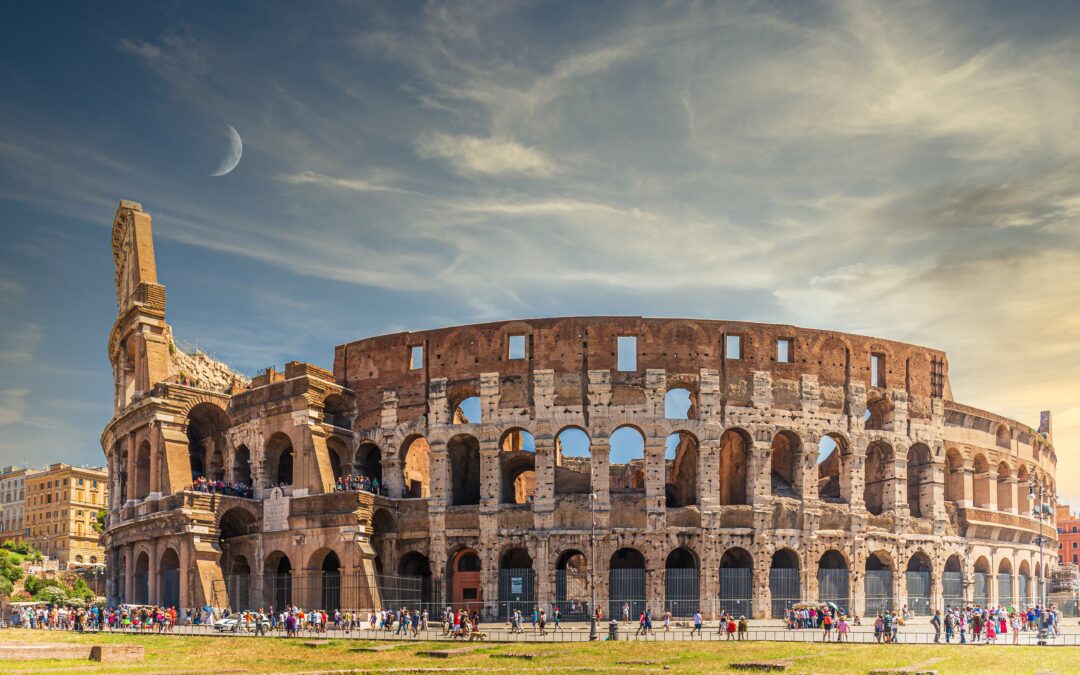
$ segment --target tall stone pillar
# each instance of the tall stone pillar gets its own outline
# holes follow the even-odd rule
[[[987,504],[983,507],[992,510],[997,510],[998,506],[997,501],[997,492],[996,488],[997,482],[997,474],[995,470],[990,470],[982,475],[987,484]]]
[[[648,438],[645,443],[645,472],[646,506],[648,527],[652,531],[662,531],[666,526],[666,462],[665,458],[666,446],[666,438]]]
[[[400,499],[405,497],[404,490],[404,484],[403,465],[397,450],[398,449],[388,448],[381,461],[382,471],[382,484],[392,498]]]
[[[160,604],[162,600],[160,593],[159,565],[161,552],[160,551],[160,539],[155,539],[150,541],[148,576],[148,602],[151,604]]]
[[[607,530],[611,506],[610,493],[610,470],[609,466],[610,452],[610,441],[606,438],[593,440],[590,447],[591,455],[591,477],[592,491],[596,496],[596,526],[598,530]]]
[[[125,560],[124,569],[125,578],[121,581],[124,585],[124,601],[132,604],[135,600],[135,553],[133,544],[127,544],[123,547]]]
[[[535,490],[533,508],[534,527],[539,531],[545,531],[551,529],[554,524],[553,514],[555,507],[555,439],[547,434],[535,436]]]

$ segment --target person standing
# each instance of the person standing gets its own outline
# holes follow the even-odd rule
[[[624,602],[623,607],[623,623],[629,623],[630,617],[630,606],[628,602]]]
[[[696,632],[701,638],[702,632],[702,616],[699,610],[695,610],[693,618],[694,627],[690,634],[692,636]]]
[[[940,610],[936,610],[934,615],[931,620],[931,623],[935,631],[934,640],[935,644],[940,642],[942,623],[941,614]]]

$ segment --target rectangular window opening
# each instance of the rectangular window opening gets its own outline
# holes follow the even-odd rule
[[[783,363],[789,363],[793,362],[793,350],[792,339],[788,338],[781,338],[777,340],[777,361]]]
[[[509,338],[509,353],[508,358],[511,360],[520,360],[526,358],[526,335],[511,335]]]
[[[409,369],[413,370],[421,369],[423,366],[424,350],[423,346],[413,346],[410,348]]]
[[[620,371],[637,371],[637,338],[634,336],[619,336],[617,339],[617,369]]]
[[[885,387],[885,355],[875,353],[871,355],[871,385],[874,387]]]
[[[728,360],[741,360],[741,335],[727,335],[725,343],[725,355]]]

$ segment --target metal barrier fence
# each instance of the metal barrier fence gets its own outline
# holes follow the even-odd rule
[[[1025,575],[1020,575],[1018,578],[1018,585],[1019,603],[1023,605],[1030,604],[1031,602],[1031,598],[1029,594],[1029,577]]]
[[[752,568],[721,568],[719,574],[719,610],[725,610],[731,615],[752,617]]]
[[[989,604],[989,589],[988,574],[976,572],[973,576],[974,585],[972,603],[984,607]]]
[[[635,621],[646,608],[646,582],[644,569],[610,569],[609,576],[608,616],[613,619],[626,616]]]
[[[500,619],[505,620],[512,615],[514,611],[519,611],[527,617],[531,615],[534,607],[536,607],[535,574],[532,568],[503,568],[499,570],[498,615]]]
[[[800,589],[800,573],[799,569],[771,568],[769,576],[769,583],[771,595],[771,616],[775,618],[784,618],[787,611],[795,604],[802,601]]]
[[[928,616],[934,614],[931,605],[931,572],[909,571],[905,573],[907,594],[907,605],[910,611],[916,616]]]
[[[997,574],[998,595],[997,604],[1003,606],[1007,607],[1013,604],[1012,587],[1012,574]]]
[[[893,576],[891,570],[868,570],[865,574],[865,614],[868,618],[894,609],[893,588]]]
[[[817,576],[819,585],[819,599],[824,602],[832,603],[841,608],[850,608],[850,601],[849,574],[847,569],[819,569]]]
[[[558,608],[560,615],[567,621],[585,620],[591,614],[590,605],[589,574],[581,571],[557,570],[556,575],[556,597],[554,605]]]
[[[672,617],[692,617],[695,611],[700,610],[700,581],[697,569],[677,568],[670,568],[665,570],[665,586],[664,609],[671,612]]]
[[[963,576],[961,572],[944,572],[942,581],[943,585],[943,602],[946,607],[955,607],[964,605],[963,590]]]

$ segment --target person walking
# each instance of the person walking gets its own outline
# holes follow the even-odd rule
[[[701,638],[702,632],[702,616],[699,610],[695,610],[693,617],[693,621],[694,627],[690,634],[692,636],[696,632]]]
[[[635,636],[639,635],[646,634],[646,614],[643,609],[639,618],[639,627],[636,632]]]
[[[745,616],[740,616],[740,617],[737,629],[738,631],[738,640],[741,641],[747,639],[748,629],[748,624],[747,620]]]
[[[940,642],[942,627],[941,610],[936,610],[934,615],[931,620],[931,624],[934,629],[934,643],[936,644]]]

